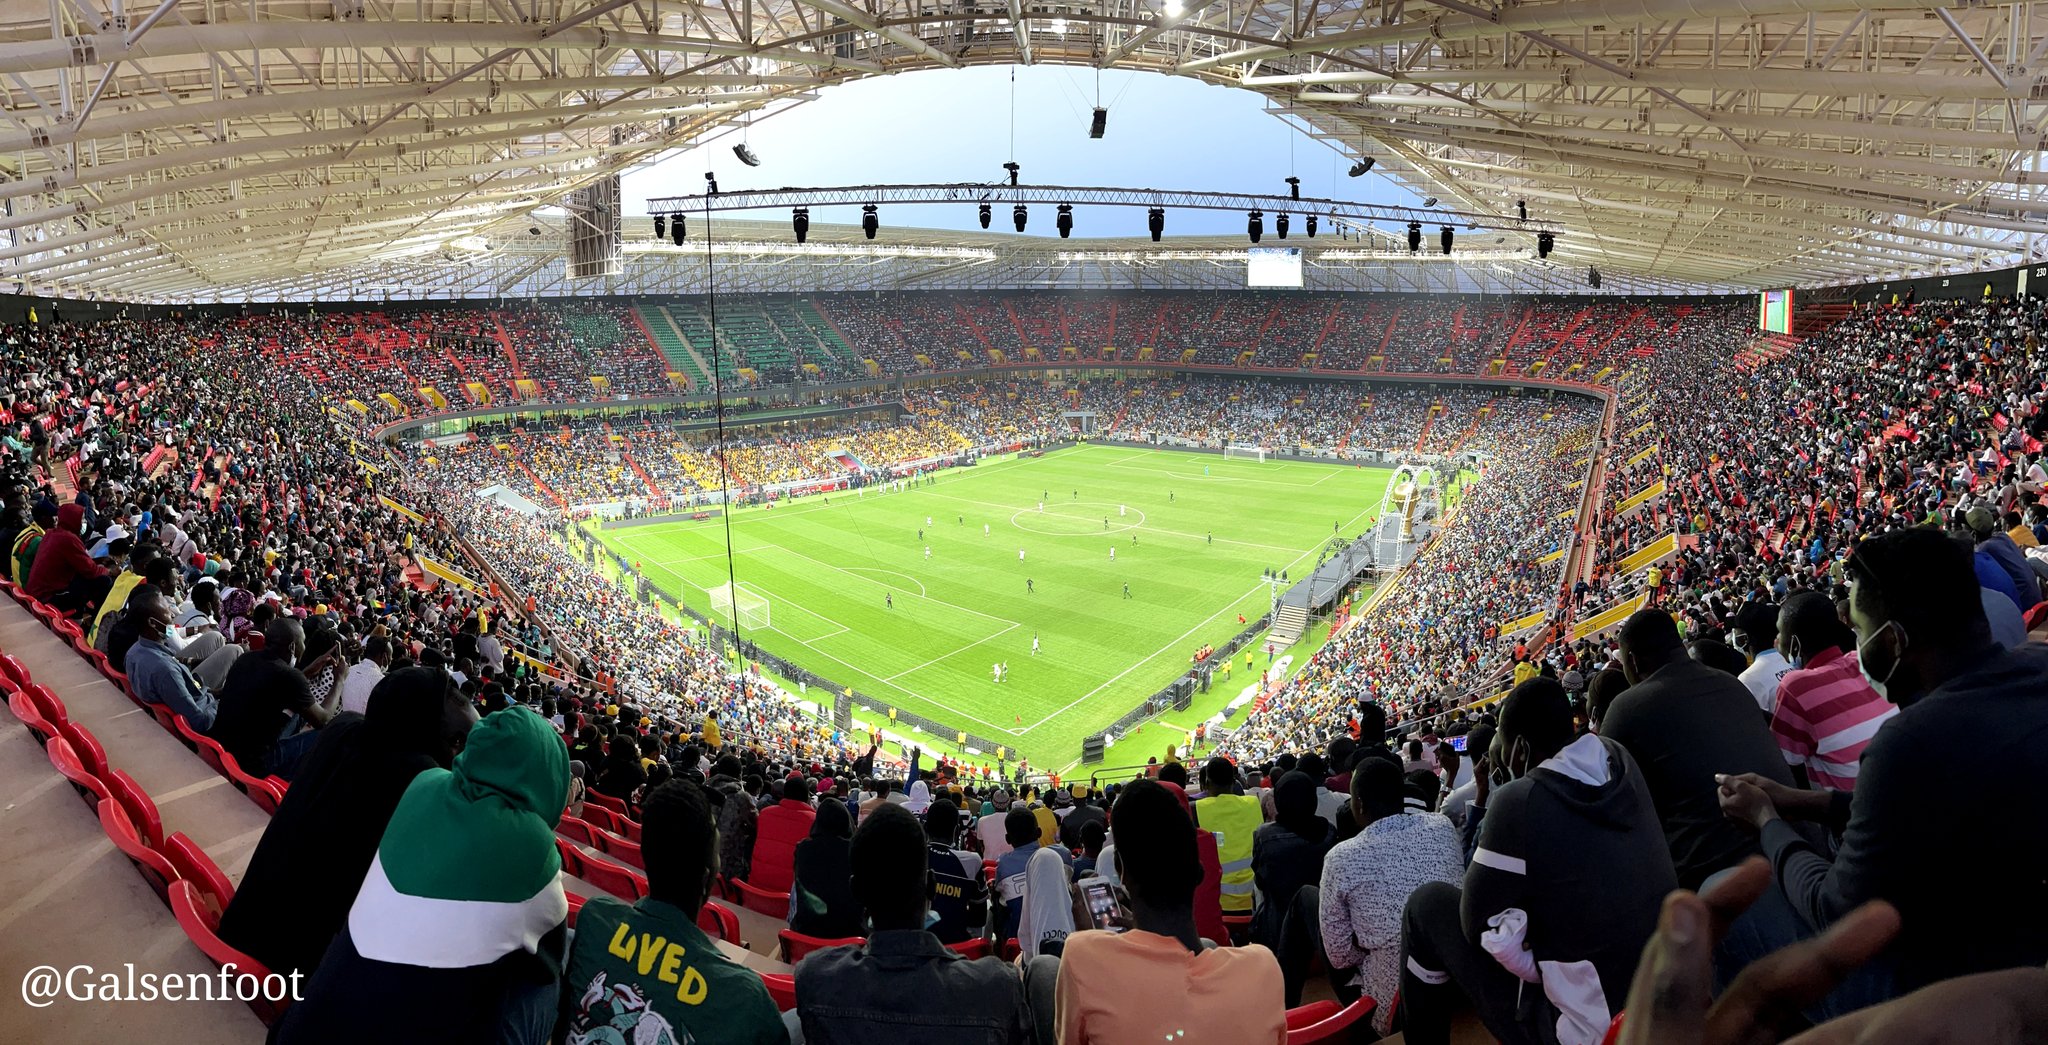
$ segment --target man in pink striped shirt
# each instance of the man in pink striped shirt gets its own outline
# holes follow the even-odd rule
[[[1771,729],[1787,761],[1807,785],[1820,789],[1853,792],[1860,760],[1872,736],[1899,710],[1873,690],[1860,675],[1853,631],[1842,623],[1832,602],[1824,594],[1808,591],[1795,594],[1784,602],[1779,615],[1778,650],[1797,668],[1781,677]]]

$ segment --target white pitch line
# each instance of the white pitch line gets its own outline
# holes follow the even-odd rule
[[[1037,722],[1025,727],[1019,735],[1027,734],[1075,706],[1090,699],[1127,675],[1171,650],[1217,617],[1268,585],[1256,584],[1241,595],[1147,657],[1142,658],[1095,689],[1054,711]],[[1290,569],[1308,557],[1315,549],[1300,554],[1283,569]],[[1354,522],[1372,509],[1364,509],[1347,522]]]
[[[916,672],[959,654],[984,643],[1000,637],[1021,626],[1021,624],[1013,624],[996,632],[904,671],[881,678],[885,682],[892,682],[896,679]]]

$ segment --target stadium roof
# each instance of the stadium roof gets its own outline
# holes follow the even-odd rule
[[[118,0],[0,0],[0,273],[31,287],[136,299],[269,297],[380,285],[460,287],[463,272],[533,265],[531,274],[495,289],[588,293],[599,288],[544,277],[561,238],[534,214],[578,188],[848,79],[956,65],[1052,62],[1176,73],[1260,91],[1344,152],[1375,157],[1375,172],[1462,210],[1502,213],[1518,198],[1560,219],[1556,267],[1598,266],[1610,280],[1643,290],[1804,285],[2013,264],[2031,257],[2048,208],[2041,148],[2048,121],[2048,2],[1969,7],[1845,0],[1561,0],[1493,8],[1461,0],[1267,3],[1111,0],[1082,4],[931,0],[737,0],[717,5],[636,0],[322,0],[170,1],[128,9]],[[1522,273],[1519,290],[1551,289],[1533,260],[1470,258],[1451,266]],[[1429,287],[1434,262],[1375,262],[1408,287]],[[824,270],[845,277],[877,260],[854,250]],[[889,246],[947,246],[948,236],[927,233]],[[542,227],[547,250],[517,242],[526,227]],[[1076,244],[1004,248],[1032,258]],[[1131,264],[1123,285],[1143,285],[1148,265]],[[914,285],[950,285],[916,268]]]

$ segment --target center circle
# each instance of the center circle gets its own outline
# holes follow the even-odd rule
[[[1117,515],[1118,505],[1113,503],[1068,501],[1047,504],[1043,513],[1035,507],[1018,510],[1011,518],[1011,524],[1030,533],[1049,536],[1084,536],[1120,533],[1143,525],[1146,517],[1140,509],[1130,508],[1127,516]],[[1105,517],[1108,521],[1107,529],[1101,525]]]

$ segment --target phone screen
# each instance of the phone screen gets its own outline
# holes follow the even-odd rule
[[[1082,890],[1093,928],[1117,932],[1123,931],[1123,927],[1111,925],[1109,919],[1118,913],[1118,904],[1112,887],[1107,881],[1099,879],[1083,883]]]
[[[1451,738],[1453,749],[1461,753],[1466,751],[1466,745],[1467,737],[1464,735],[1459,735]]]

